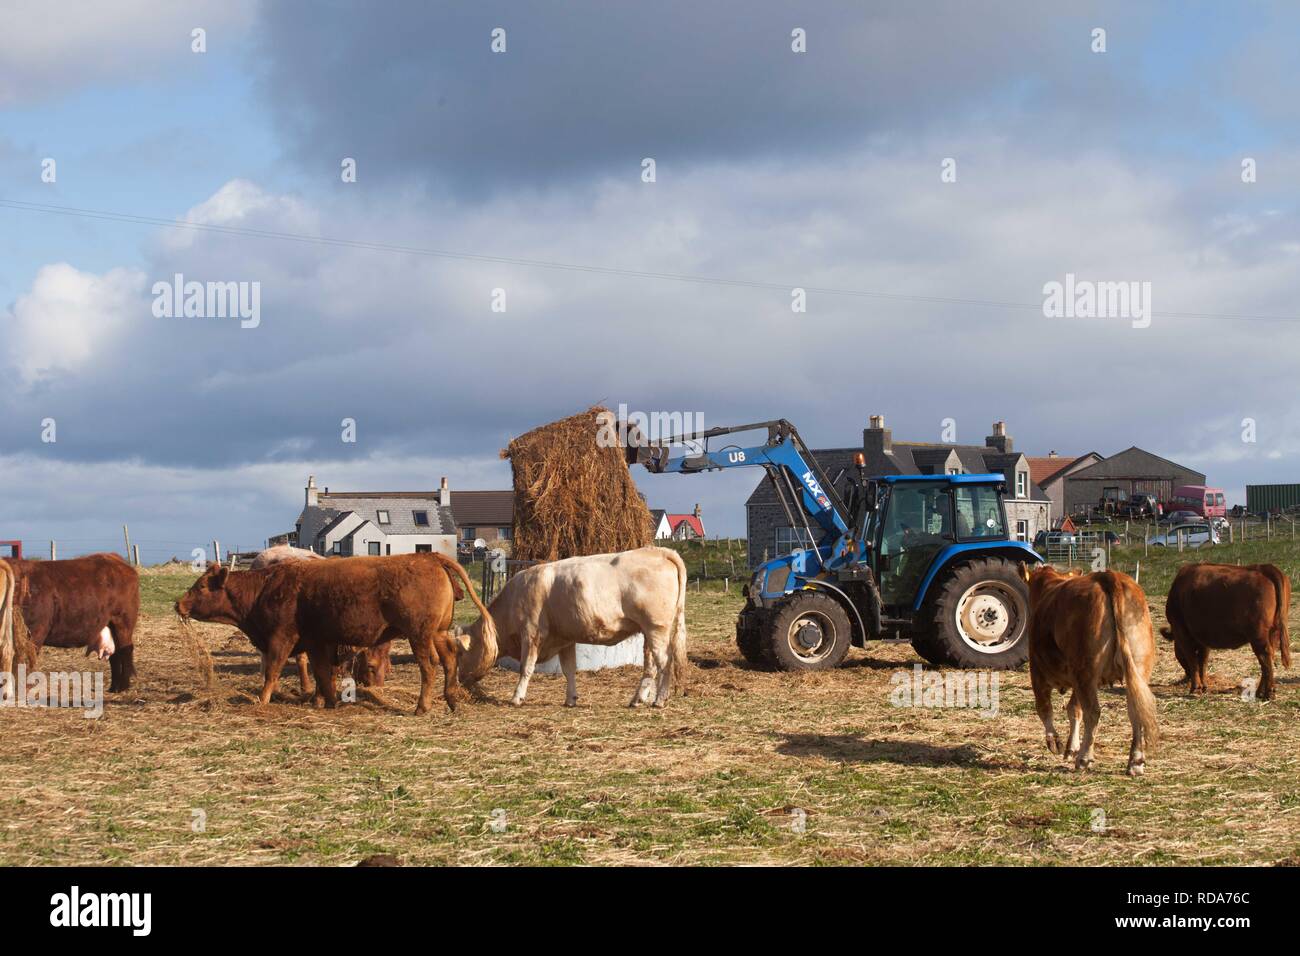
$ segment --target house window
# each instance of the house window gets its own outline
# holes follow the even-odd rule
[[[961,474],[961,467],[951,467],[946,470],[949,475],[954,475]]]
[[[462,529],[462,540],[471,542],[475,540],[477,536],[477,528],[472,526]]]
[[[367,543],[368,553],[371,556],[381,556],[381,543],[377,541],[372,541]]]
[[[429,517],[427,511],[414,511],[412,512],[414,524],[420,527],[425,527],[429,526]]]
[[[336,555],[342,555],[342,541],[336,541],[333,545],[332,549],[332,553]]]
[[[1015,497],[1020,498],[1027,497],[1027,473],[1023,471],[1017,471],[1015,479]]]
[[[432,544],[415,544],[415,553],[432,553]]]
[[[390,514],[388,510],[382,509],[377,511],[377,520],[380,525],[386,525],[391,523],[390,518]]]
[[[511,527],[506,526],[498,528],[498,538],[502,540],[511,540],[512,531]]]
[[[1016,520],[1016,540],[1028,543],[1029,539],[1029,520],[1021,519]]]
[[[785,554],[799,548],[811,548],[814,543],[808,529],[802,528],[778,527],[775,531],[775,548],[777,554]]]

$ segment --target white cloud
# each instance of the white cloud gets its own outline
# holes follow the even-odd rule
[[[0,106],[43,101],[91,84],[118,84],[163,75],[183,57],[198,56],[191,52],[191,31],[198,26],[207,30],[209,54],[234,47],[233,38],[241,37],[253,21],[259,0],[194,0],[184,3],[160,3],[155,0],[59,0],[6,0],[0,32]]]
[[[11,365],[16,368],[24,384],[29,386],[40,380],[62,372],[78,371],[90,365],[101,346],[119,332],[131,314],[146,314],[148,306],[142,295],[145,276],[136,270],[118,268],[101,275],[80,271],[66,262],[42,267],[35,277],[30,291],[19,297],[5,317],[4,327],[8,330],[3,341]]]

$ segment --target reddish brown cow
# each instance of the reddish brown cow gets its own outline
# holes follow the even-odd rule
[[[286,660],[297,648],[307,651],[317,680],[316,704],[332,707],[337,703],[334,673],[338,645],[371,648],[400,637],[409,641],[421,672],[421,692],[415,713],[426,714],[432,705],[435,652],[444,668],[444,697],[453,710],[461,693],[457,675],[459,645],[450,633],[456,592],[452,580],[459,579],[490,626],[492,621],[460,565],[437,553],[393,556],[344,558],[320,562],[286,562],[266,569],[234,572],[218,567],[210,568],[177,603],[176,610],[183,617],[230,624],[242,630],[263,654],[264,674],[261,703],[269,703]]]
[[[1291,661],[1287,620],[1289,613],[1291,584],[1288,575],[1272,564],[1242,566],[1203,563],[1184,565],[1176,575],[1168,594],[1166,614],[1170,626],[1161,630],[1163,636],[1173,641],[1176,657],[1184,669],[1193,694],[1207,691],[1206,667],[1210,649],[1233,649],[1249,644],[1260,662],[1262,679],[1257,695],[1260,700],[1270,700],[1275,694],[1274,652],[1280,650],[1283,667],[1290,667]]]
[[[1029,585],[1030,620],[1028,652],[1036,709],[1044,727],[1048,749],[1069,759],[1074,755],[1076,769],[1086,770],[1092,767],[1095,730],[1100,717],[1099,686],[1124,681],[1132,736],[1127,773],[1136,777],[1145,771],[1145,748],[1154,749],[1158,736],[1155,701],[1148,684],[1155,659],[1155,644],[1145,594],[1132,578],[1110,570],[1083,575],[1062,573],[1046,565],[1031,571],[1026,564],[1022,573]],[[1052,723],[1052,689],[1072,692],[1068,705],[1071,732],[1064,746]]]
[[[391,671],[390,644],[386,642],[376,647],[359,650],[340,648],[339,665],[352,668],[354,678],[358,685],[382,687],[385,679]],[[255,570],[290,561],[325,561],[325,557],[311,550],[285,545],[278,545],[264,549],[253,558],[250,567]],[[314,689],[311,677],[306,652],[294,654],[294,659],[304,696],[313,696]],[[462,596],[457,592],[457,600]]]
[[[133,636],[139,613],[140,590],[137,570],[115,554],[98,554],[58,561],[9,560],[16,577],[16,604],[21,611],[36,653],[44,646],[86,649],[87,654],[110,660],[110,692],[126,691],[135,672],[133,661]]]

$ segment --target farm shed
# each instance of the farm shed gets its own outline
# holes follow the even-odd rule
[[[1079,456],[1060,456],[1053,450],[1046,456],[1029,457],[1031,481],[1040,488],[1051,503],[1051,512],[1055,519],[1068,514],[1065,501],[1065,492],[1066,482],[1069,476],[1104,459],[1099,453],[1092,452]]]
[[[347,556],[406,554],[422,551],[434,551],[456,558],[456,527],[450,503],[450,491],[445,478],[437,492],[332,492],[317,487],[313,476],[309,476],[305,492],[305,505],[296,523],[296,536],[299,546],[324,554]]]
[[[1066,475],[1064,479],[1066,511],[1070,514],[1080,514],[1095,508],[1108,489],[1126,499],[1133,493],[1144,492],[1155,494],[1161,502],[1170,502],[1175,488],[1184,485],[1206,484],[1206,478],[1204,474],[1134,446]]]
[[[881,416],[872,416],[860,447],[815,449],[811,452],[835,485],[855,469],[854,456],[861,451],[865,456],[868,476],[980,473],[1003,473],[1007,479],[1006,506],[1009,534],[1030,543],[1038,532],[1049,528],[1053,513],[1050,501],[1032,479],[1029,458],[1014,450],[1013,439],[1006,432],[1005,422],[997,422],[982,446],[894,441]],[[765,559],[806,544],[804,528],[792,528],[767,479],[763,478],[746,502],[749,564],[753,568]]]

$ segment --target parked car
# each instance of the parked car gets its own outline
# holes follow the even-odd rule
[[[1160,519],[1160,523],[1172,525],[1194,523],[1203,520],[1201,515],[1195,512],[1187,510],[1176,510],[1169,513]]]
[[[1170,528],[1166,533],[1152,536],[1147,543],[1154,547],[1177,547],[1181,538],[1185,546],[1197,548],[1214,546],[1220,543],[1218,531],[1209,521],[1200,521],[1179,524]]]
[[[1066,547],[1073,546],[1076,542],[1076,536],[1073,532],[1053,531],[1040,530],[1034,538],[1034,548],[1040,551],[1047,547]]]

